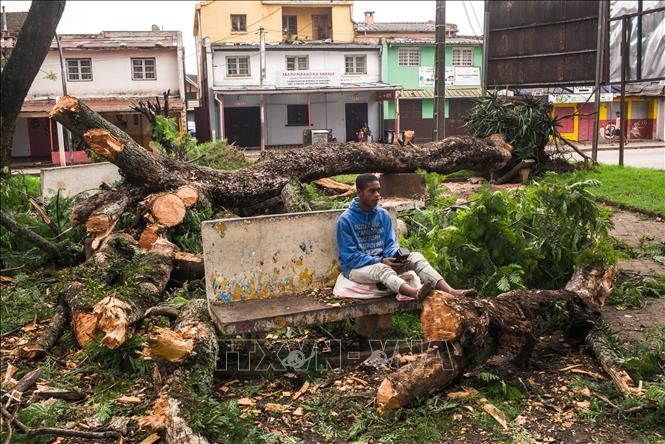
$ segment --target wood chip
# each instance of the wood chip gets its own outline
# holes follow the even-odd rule
[[[140,442],[140,444],[152,444],[160,440],[160,435],[156,433],[153,433]]]
[[[588,410],[591,406],[591,405],[590,401],[586,400],[583,401],[575,402],[576,407],[583,410]]]
[[[303,416],[304,414],[303,408],[302,407],[298,407],[292,414],[295,416]]]
[[[115,400],[117,401],[117,402],[125,404],[136,404],[134,405],[142,404],[143,402],[140,397],[134,396],[121,396]]]
[[[450,399],[463,399],[478,394],[477,390],[471,387],[464,387],[462,391],[452,392],[448,393],[447,396]]]
[[[489,402],[485,402],[482,407],[484,411],[494,418],[504,429],[508,429],[507,420],[505,414],[495,406]]]
[[[574,368],[570,370],[570,372],[578,374],[580,374],[592,377],[599,380],[603,380],[607,379],[601,374],[596,372],[575,368]]]
[[[273,403],[267,403],[262,407],[267,411],[277,412],[281,413],[286,411],[289,410],[289,407],[285,405]]]
[[[563,372],[571,370],[571,369],[580,367],[584,364],[575,364],[573,365],[572,365],[559,369],[560,372]]]
[[[293,399],[296,400],[305,393],[308,389],[310,385],[309,381],[305,381],[300,389],[293,395]]]
[[[364,380],[354,376],[351,376],[350,379],[361,384],[361,385],[366,386],[368,385],[368,382]]]
[[[9,388],[11,388],[15,386],[17,382],[14,378],[13,380],[13,376],[17,371],[19,369],[10,363],[9,363],[2,381],[1,385],[6,386]]]
[[[255,405],[255,401],[249,398],[245,397],[244,398],[240,398],[238,401],[238,405],[246,407],[253,406]]]

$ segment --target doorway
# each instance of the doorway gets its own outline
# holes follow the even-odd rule
[[[30,148],[30,157],[35,158],[51,158],[51,146],[53,146],[53,151],[57,151],[59,148],[55,121],[49,122],[49,118],[28,118],[28,133]]]
[[[330,38],[330,30],[331,28],[330,15],[312,15],[312,40],[324,40]]]
[[[347,141],[355,141],[358,130],[362,127],[363,123],[368,123],[368,103],[347,103],[345,106],[346,138]]]
[[[224,108],[224,119],[225,135],[229,143],[235,142],[237,146],[244,147],[256,147],[260,146],[260,107],[234,107],[232,108]]]

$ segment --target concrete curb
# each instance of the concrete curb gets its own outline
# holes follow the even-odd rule
[[[653,145],[637,146],[633,146],[629,145],[624,148],[626,150],[633,150],[650,149],[665,148],[665,143],[660,145]],[[618,145],[614,146],[604,147],[598,147],[598,151],[611,151],[620,149]],[[579,150],[583,152],[591,152],[593,148],[584,146],[586,147],[578,147]]]

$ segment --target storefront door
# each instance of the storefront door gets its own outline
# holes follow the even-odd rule
[[[235,142],[237,146],[244,147],[256,147],[260,146],[260,107],[224,107],[224,118],[225,134],[229,143]]]
[[[363,124],[368,122],[368,103],[347,103],[345,106],[346,138],[347,141],[353,141],[357,140],[356,134],[362,126]]]

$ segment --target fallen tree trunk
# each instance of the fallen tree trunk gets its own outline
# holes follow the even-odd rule
[[[212,390],[218,347],[217,337],[208,313],[207,302],[203,299],[193,299],[185,306],[178,317],[173,331],[162,329],[152,332],[147,338],[143,354],[146,359],[155,359],[165,363],[169,376],[152,411],[139,419],[139,425],[143,429],[162,433],[167,443],[176,443],[180,444],[191,443],[203,444],[209,441],[192,430],[187,421],[195,411],[202,397],[207,397]]]
[[[137,144],[129,136],[74,97],[64,96],[49,114],[75,134],[84,138],[92,150],[119,167],[131,183],[143,184],[153,192],[170,191],[185,185],[195,188],[200,198],[217,208],[235,209],[254,205],[278,195],[291,179],[309,181],[338,174],[366,172],[371,171],[389,173],[411,172],[419,168],[441,173],[448,173],[464,169],[480,171],[495,171],[504,167],[511,158],[511,148],[499,135],[484,139],[469,137],[453,137],[415,147],[406,147],[374,143],[336,143],[319,150],[302,149],[282,150],[265,154],[254,165],[240,170],[225,171],[199,166],[154,154]]]
[[[378,412],[383,413],[406,406],[418,397],[451,384],[464,370],[483,364],[490,356],[499,355],[514,358],[519,366],[526,366],[536,341],[532,329],[533,322],[538,318],[551,312],[555,302],[566,301],[569,316],[573,318],[581,314],[588,319],[596,316],[610,292],[616,269],[603,270],[590,268],[578,268],[564,290],[517,290],[502,294],[492,299],[476,300],[456,297],[442,291],[435,291],[424,301],[421,316],[423,334],[428,340],[440,342],[439,347],[419,357],[417,361],[403,367],[383,380],[377,392]],[[579,325],[579,321],[575,319],[574,325]]]

